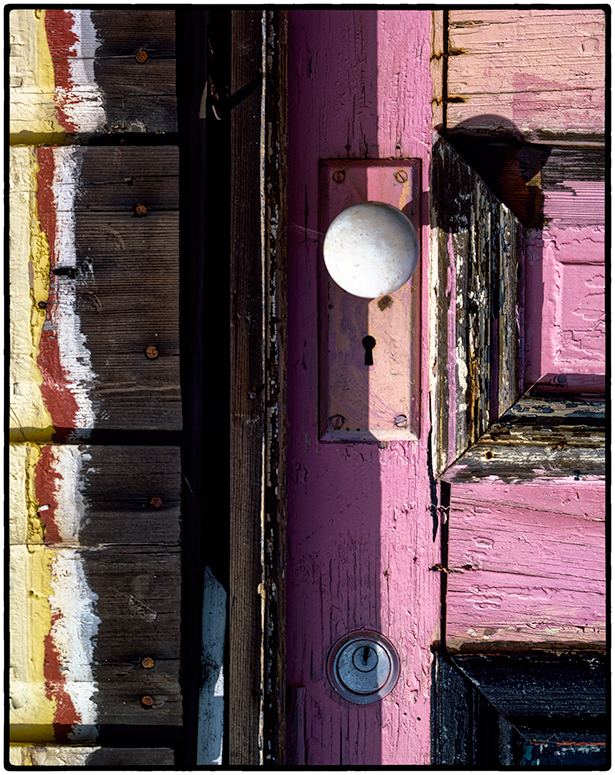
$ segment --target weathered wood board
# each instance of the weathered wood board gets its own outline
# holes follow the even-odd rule
[[[172,767],[176,761],[173,749],[169,748],[122,748],[72,745],[68,746],[18,745],[11,745],[8,754],[10,764],[15,766],[62,767],[120,767],[124,769],[131,767],[159,767],[163,766]]]
[[[432,420],[434,428],[433,454],[435,471],[438,476],[485,432],[491,423],[512,406],[520,394],[518,367],[520,331],[518,279],[520,228],[517,219],[489,190],[481,179],[446,140],[435,140],[432,168],[432,218],[435,261],[432,270],[433,363]]]
[[[477,650],[576,647],[603,647],[606,635],[605,582],[606,565],[605,544],[605,488],[593,481],[550,486],[539,480],[524,485],[456,484],[452,486],[450,505],[446,619],[447,647],[452,650]]]
[[[179,447],[132,446],[44,445],[18,444],[10,449],[18,464],[11,467],[13,496],[24,504],[11,536],[12,582],[11,621],[27,622],[29,605],[25,592],[28,587],[37,599],[37,615],[50,627],[42,644],[33,633],[25,643],[27,654],[13,657],[11,695],[14,707],[11,729],[12,740],[32,741],[30,728],[43,725],[39,709],[26,698],[37,694],[39,680],[45,679],[44,692],[56,705],[52,716],[56,738],[96,740],[108,725],[124,725],[176,727],[182,724],[182,697],[179,683],[181,591],[180,519],[181,463]],[[27,665],[44,656],[45,663],[38,675]],[[19,463],[26,447],[25,465]]]
[[[555,478],[562,480],[605,479],[605,402],[561,397],[555,398],[523,397],[495,423],[456,461],[443,473],[443,479],[451,483],[477,481],[485,477],[492,477],[501,481],[522,483],[540,478],[544,481]]]
[[[568,139],[604,133],[606,23],[605,10],[598,8],[576,9],[508,9],[453,9],[448,12],[449,32],[447,75],[448,92],[447,125],[450,129],[463,123],[467,128],[489,134],[515,126],[527,137],[547,139],[563,134]]]
[[[603,768],[607,760],[607,665],[605,655],[594,652],[556,654],[506,655],[460,655],[436,658],[434,673],[435,689],[432,710],[432,764],[443,766],[494,768],[547,765]]]
[[[41,115],[45,115],[50,136],[58,130],[68,134],[102,136],[119,132],[142,133],[177,132],[175,45],[175,12],[168,10],[105,9],[100,10],[49,8],[43,11],[23,10],[11,13],[31,14],[42,27],[43,43],[49,48],[45,63],[53,77],[41,77],[35,87],[38,94],[36,99]],[[11,116],[11,133],[26,141],[33,131],[32,115],[21,106],[29,101],[33,87],[28,74],[29,54],[18,45],[28,46],[28,42],[15,39],[12,57],[13,110]]]
[[[151,148],[60,147],[38,149],[38,215],[49,246],[50,275],[47,287],[42,285],[35,315],[44,315],[38,363],[43,379],[41,389],[55,429],[55,439],[86,436],[97,430],[180,431],[181,409],[179,370],[179,264],[178,149],[172,146]],[[28,439],[28,428],[21,431]]]

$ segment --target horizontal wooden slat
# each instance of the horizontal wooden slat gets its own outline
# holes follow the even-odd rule
[[[101,549],[82,550],[83,567],[92,591],[98,596],[96,607],[100,622],[94,661],[102,665],[149,655],[156,659],[179,659],[180,627],[180,555],[178,547],[161,547],[157,549],[149,547],[118,546]]]
[[[606,617],[605,598],[605,486],[582,482],[549,486],[540,479],[522,487],[488,483],[467,485],[459,483],[452,487],[449,520],[446,629],[448,648],[458,650],[516,649],[540,646],[559,645],[596,647],[604,642]]]
[[[68,196],[58,197],[54,203],[55,212],[77,211],[131,213],[136,204],[145,204],[150,212],[177,210],[179,206],[179,150],[176,146],[160,147],[116,147],[77,147],[70,150],[78,175],[79,187],[77,196],[73,198],[67,189],[76,184],[74,179],[58,182],[57,187],[59,191],[65,191]],[[52,203],[40,203],[38,212],[44,212],[44,206]]]
[[[450,482],[475,481],[486,476],[496,477],[504,481],[517,482],[543,477],[579,479],[588,477],[601,478],[605,477],[605,405],[603,401],[571,399],[523,398],[486,431],[446,472],[443,478]]]
[[[9,762],[15,766],[23,766],[56,767],[60,766],[97,768],[98,767],[126,767],[172,766],[175,762],[174,750],[170,748],[135,748],[65,745],[61,746],[47,745],[11,745],[9,751]]]
[[[152,7],[146,10],[130,9],[106,9],[92,11],[92,20],[98,32],[100,40],[96,53],[99,58],[128,56],[133,57],[138,49],[145,49],[151,57],[174,57],[176,52],[175,29],[175,12],[171,10],[160,10]]]
[[[469,129],[490,131],[515,126],[525,134],[545,129],[554,134],[571,134],[604,131],[605,13],[603,9],[472,9],[454,9],[449,12],[448,100],[447,123],[450,128],[464,122]]]
[[[179,263],[178,148],[40,148],[38,152],[39,217],[50,244],[51,269],[49,295],[41,298],[46,312],[38,363],[44,378],[43,394],[52,416],[57,441],[73,431],[83,436],[85,430],[153,430],[179,431],[182,425],[179,368]]]
[[[106,10],[56,9],[46,10],[45,25],[54,70],[59,120],[68,132],[83,132],[96,134],[124,132],[177,132],[175,57],[175,15],[173,11]],[[145,52],[140,62],[136,56],[138,51]]]
[[[457,656],[452,659],[454,663],[480,690],[483,695],[506,717],[525,717],[552,716],[576,717],[586,715],[602,715],[606,713],[607,667],[604,654],[589,654],[542,655],[520,656]]]
[[[182,697],[179,682],[180,660],[155,659],[153,668],[142,668],[141,660],[135,659],[131,661],[100,664],[95,667],[96,685],[95,699],[98,707],[98,724],[165,725],[176,726],[182,724]],[[143,697],[151,697],[152,705],[144,704]],[[150,652],[145,652],[144,657],[150,656]]]
[[[96,445],[69,446],[51,445],[41,448],[41,457],[36,469],[36,488],[40,517],[45,528],[45,542],[77,547],[107,545],[177,545],[180,537],[181,459],[179,447]],[[66,503],[73,504],[68,514]]]

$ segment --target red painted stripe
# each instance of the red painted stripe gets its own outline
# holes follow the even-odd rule
[[[45,636],[45,655],[44,674],[46,682],[46,696],[57,704],[54,714],[54,729],[57,733],[56,725],[71,725],[80,723],[81,719],[77,713],[70,696],[65,688],[66,679],[61,667],[60,655],[56,648],[51,631]],[[53,613],[52,618],[51,629],[61,617],[61,613]]]
[[[78,99],[74,94],[74,86],[68,58],[76,56],[76,47],[77,37],[73,31],[73,13],[69,11],[55,8],[46,9],[45,18],[45,24],[48,43],[53,63],[56,89],[56,110],[59,121],[66,131],[73,132],[79,129],[65,111],[65,105]]]
[[[78,407],[71,389],[71,384],[61,362],[57,336],[57,295],[56,284],[66,279],[50,274],[50,286],[46,312],[47,330],[42,331],[39,347],[38,364],[43,380],[41,390],[45,404],[51,415],[55,430],[54,440],[59,441],[64,440],[75,427]],[[52,148],[38,148],[39,171],[38,176],[38,214],[41,227],[47,236],[49,244],[51,269],[61,264],[61,257],[56,255],[55,242],[57,223],[53,190],[53,183],[55,164]]]
[[[35,491],[39,508],[43,506],[49,507],[39,512],[45,529],[45,544],[49,545],[63,542],[55,518],[56,510],[58,506],[57,497],[57,491],[61,475],[53,466],[56,459],[51,444],[41,447],[41,456],[36,467],[35,480]]]

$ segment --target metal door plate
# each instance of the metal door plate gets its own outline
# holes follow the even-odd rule
[[[411,280],[397,291],[379,299],[362,299],[343,291],[328,275],[321,254],[320,259],[320,431],[322,441],[380,441],[418,439],[420,358],[420,288],[421,260]],[[343,209],[363,201],[379,201],[394,205],[410,218],[420,236],[420,159],[368,161],[344,160],[323,161],[321,172],[321,233],[325,233],[329,225]],[[366,365],[366,350],[363,340],[372,336],[376,343],[372,351],[373,365]]]

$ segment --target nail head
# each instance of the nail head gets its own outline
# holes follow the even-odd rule
[[[151,345],[147,347],[146,348],[145,353],[147,358],[150,359],[155,359],[159,356],[158,350],[155,346]]]
[[[148,52],[143,49],[141,49],[136,52],[135,57],[136,61],[141,64],[146,62],[147,61],[149,57]]]
[[[154,667],[155,662],[153,658],[148,656],[149,657],[144,657],[141,661],[141,663],[142,667],[146,669],[150,669]]]
[[[154,508],[158,508],[162,507],[163,503],[162,498],[158,496],[154,496],[149,501],[150,505],[154,507]]]
[[[150,696],[146,696],[141,697],[141,702],[144,707],[148,707],[149,708],[153,706],[154,702],[153,698]]]

